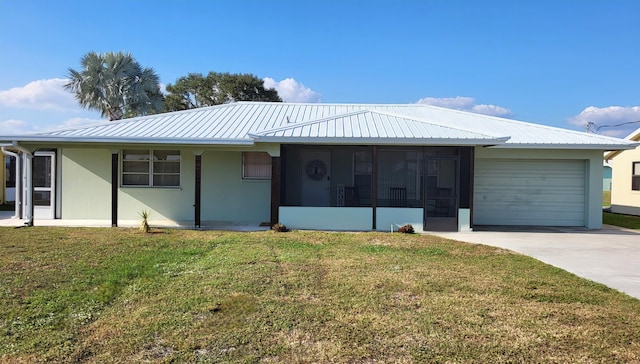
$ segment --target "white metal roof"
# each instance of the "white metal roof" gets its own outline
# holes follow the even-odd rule
[[[147,116],[40,133],[17,136],[0,136],[0,141],[88,143],[153,143],[207,145],[236,144],[251,144],[263,142],[296,143],[335,143],[437,145],[494,145],[498,147],[525,148],[565,148],[615,150],[632,148],[635,144],[621,139],[472,113],[419,104],[388,105],[384,104],[323,104],[239,102],[229,104]]]
[[[340,144],[363,143],[385,143],[394,144],[419,143],[428,140],[429,145],[448,144],[475,145],[502,144],[509,138],[497,138],[493,136],[469,131],[449,126],[435,124],[401,116],[366,110],[361,110],[353,112],[311,121],[296,123],[290,123],[279,128],[248,134],[258,141],[287,143],[294,141],[300,143],[335,143]]]
[[[640,128],[639,128],[627,135],[624,139],[632,142],[636,142],[640,141]],[[608,161],[616,156],[622,152],[619,150],[615,150],[607,153],[604,155],[605,162]],[[636,143],[638,145],[640,145],[640,144]]]

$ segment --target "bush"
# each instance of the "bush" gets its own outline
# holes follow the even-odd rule
[[[277,232],[285,232],[289,231],[285,224],[279,223],[277,223],[272,226],[272,230],[276,231]]]
[[[414,229],[412,225],[408,224],[404,225],[397,229],[399,233],[413,234],[414,233]]]
[[[150,227],[148,223],[149,212],[147,210],[143,210],[140,214],[141,218],[142,218],[140,228],[139,228],[141,232],[145,233],[145,234],[150,232]]]

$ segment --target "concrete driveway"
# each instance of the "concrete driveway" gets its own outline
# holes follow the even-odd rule
[[[493,246],[507,249],[533,257],[541,261],[560,268],[584,278],[604,284],[636,298],[640,299],[640,232],[611,226],[603,226],[603,230],[590,230],[583,228],[539,228],[493,227],[479,228],[472,232],[432,233],[436,235],[456,240]]]

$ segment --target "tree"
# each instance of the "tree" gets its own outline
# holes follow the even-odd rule
[[[175,111],[215,105],[238,101],[256,101],[283,102],[275,89],[265,89],[263,81],[251,74],[237,74],[210,72],[206,77],[197,73],[191,73],[184,77],[179,78],[173,85],[168,84],[166,88],[168,93],[165,99],[165,111]]]
[[[159,86],[159,78],[152,68],[143,68],[129,53],[117,52],[119,53],[109,52],[102,54],[90,52],[81,58],[81,70],[68,69],[70,81],[64,87],[73,92],[80,105],[86,108],[100,111],[103,117],[108,117],[110,121],[122,119],[124,117],[133,117],[163,111],[164,99]]]

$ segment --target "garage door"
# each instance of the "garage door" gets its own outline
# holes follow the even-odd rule
[[[475,166],[473,223],[477,225],[523,225],[546,226],[585,226],[585,176],[586,162],[579,160],[512,160],[478,159]]]

